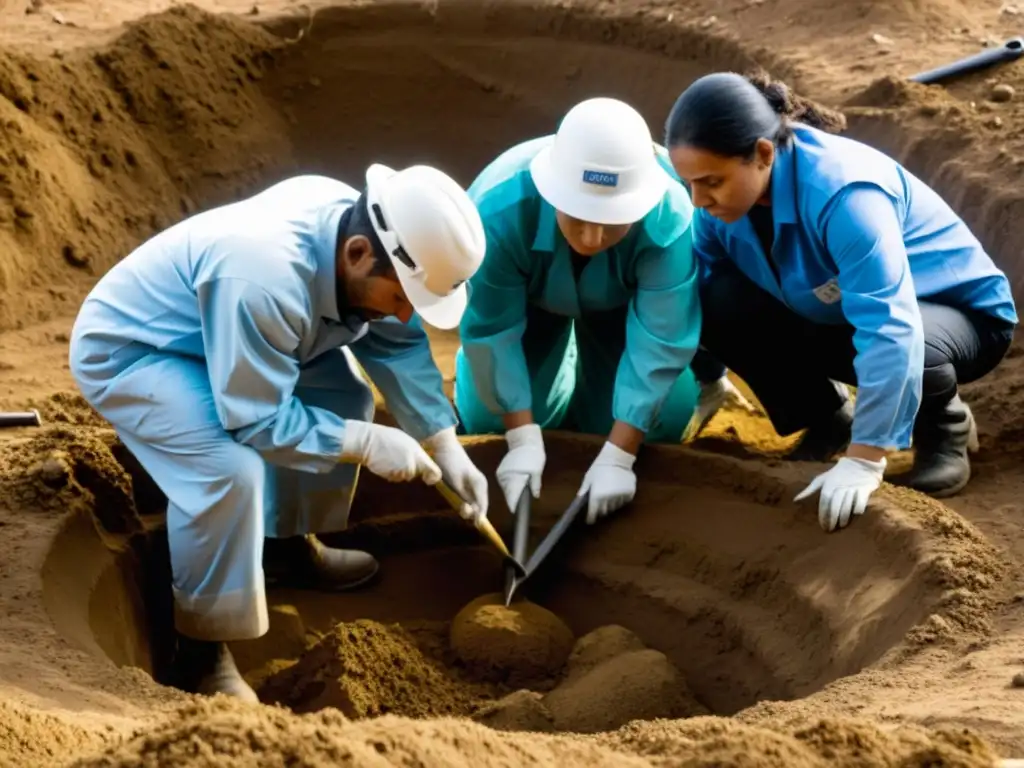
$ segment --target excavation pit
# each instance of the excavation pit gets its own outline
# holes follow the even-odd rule
[[[369,549],[382,561],[382,578],[370,588],[342,595],[272,589],[271,630],[260,640],[232,644],[240,668],[265,699],[305,712],[333,706],[353,717],[463,715],[510,729],[539,728],[549,710],[551,727],[590,733],[628,723],[630,711],[604,721],[593,712],[566,712],[565,702],[587,700],[604,690],[610,708],[628,700],[624,686],[673,693],[661,709],[649,709],[655,693],[635,694],[635,717],[677,717],[709,712],[728,716],[763,700],[798,699],[878,661],[893,649],[941,641],[943,632],[954,632],[958,605],[976,598],[968,588],[952,589],[958,576],[953,564],[981,546],[941,507],[906,510],[882,500],[841,534],[825,535],[818,526],[814,508],[790,502],[799,486],[763,467],[680,448],[648,449],[639,465],[639,490],[633,505],[596,526],[575,528],[521,597],[536,604],[532,623],[529,654],[517,669],[507,648],[491,647],[506,675],[480,671],[486,649],[465,640],[465,616],[494,601],[487,593],[501,592],[501,559],[431,489],[417,484],[391,485],[364,472],[349,531],[326,538],[331,544]],[[157,529],[133,534],[134,545],[115,549],[86,510],[70,514],[43,571],[53,619],[68,637],[122,664],[138,665],[165,682],[170,620],[164,540]],[[532,517],[531,542],[537,542],[568,504],[600,440],[553,432],[542,497]],[[505,450],[502,438],[476,438],[468,444],[472,458],[491,477]],[[541,711],[519,692],[511,723],[502,698],[523,689],[543,698]],[[71,476],[101,475],[80,470],[100,452],[70,453]],[[492,518],[500,529],[512,526],[492,483]],[[504,615],[481,622],[488,631],[510,622]],[[540,646],[550,657],[539,664]]]
[[[819,530],[814,509],[790,502],[816,467],[773,467],[671,448],[651,448],[639,462],[640,489],[635,504],[599,525],[576,532],[522,595],[564,621],[575,639],[568,660],[544,680],[484,679],[450,645],[451,622],[468,603],[502,588],[500,561],[436,494],[418,486],[389,486],[364,473],[351,529],[331,543],[370,549],[382,562],[382,579],[371,588],[343,595],[271,591],[271,630],[260,640],[232,645],[240,667],[265,698],[305,714],[340,709],[350,717],[468,715],[495,729],[593,732],[617,728],[629,719],[741,713],[759,701],[802,698],[867,667],[894,664],[921,648],[985,633],[988,588],[999,567],[981,537],[949,509],[888,490],[879,493],[869,513],[839,534]],[[19,161],[0,181],[0,217],[17,215],[18,237],[0,229],[0,246],[13,256],[3,277],[0,329],[48,318],[134,244],[196,209],[236,199],[294,172],[323,172],[359,187],[367,164],[437,163],[467,184],[488,161],[517,141],[552,131],[568,106],[591,95],[620,96],[646,114],[655,138],[673,98],[696,75],[763,64],[785,79],[787,70],[682,21],[622,8],[510,4],[387,2],[318,10],[315,17],[267,21],[263,29],[184,6],[141,23],[98,54],[69,53],[65,62],[17,59],[0,74],[0,114],[6,121],[0,145]],[[89,420],[4,448],[23,469],[13,507],[63,517],[42,570],[42,596],[56,631],[74,647],[169,682],[170,618],[166,542],[161,533],[161,497],[109,433]],[[543,498],[535,507],[532,540],[536,542],[570,501],[601,441],[552,434]],[[193,732],[245,738],[245,715],[219,703],[198,705],[153,738],[187,742]],[[857,133],[923,163],[928,140],[908,138],[867,109],[852,122]],[[472,456],[492,478],[505,444],[498,438],[473,442]],[[311,721],[259,714],[305,747]],[[450,375],[451,336],[438,337],[441,366]],[[505,530],[509,522],[492,484],[492,518]],[[425,750],[442,741],[440,726],[423,723]],[[757,734],[737,724],[735,740],[744,755]],[[621,765],[620,753],[565,764]],[[413,732],[407,724],[381,719],[380,731]],[[765,754],[778,754],[779,735],[768,740]],[[570,705],[584,698],[594,704],[588,712]],[[333,735],[346,728],[324,715]]]

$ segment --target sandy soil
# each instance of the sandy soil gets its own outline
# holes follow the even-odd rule
[[[231,0],[195,6],[134,2],[0,0],[0,409],[40,408],[48,424],[43,430],[7,430],[0,441],[0,766],[339,765],[788,765],[990,765],[998,757],[1024,757],[1023,670],[1024,484],[1019,439],[1024,433],[1024,363],[1018,347],[991,380],[967,389],[984,438],[972,485],[946,506],[886,487],[866,518],[836,536],[821,534],[812,510],[789,501],[813,469],[778,460],[786,445],[760,417],[723,413],[695,446],[648,451],[639,465],[642,489],[631,509],[572,541],[528,596],[564,620],[577,646],[544,680],[486,679],[449,644],[453,618],[472,600],[500,588],[500,564],[468,529],[424,489],[364,482],[353,528],[338,540],[369,548],[384,561],[385,578],[371,589],[340,598],[275,591],[271,634],[235,649],[241,667],[265,697],[301,712],[196,699],[153,681],[166,679],[166,556],[160,533],[160,497],[103,424],[75,395],[66,364],[68,333],[77,303],[96,277],[142,239],[195,210],[237,197],[299,169],[355,179],[369,161],[443,163],[464,181],[510,142],[550,130],[569,103],[597,92],[625,97],[645,112],[655,130],[686,80],[708,70],[763,65],[809,94],[845,108],[853,134],[894,153],[937,187],[962,212],[1024,294],[1020,174],[1024,166],[1023,71],[1019,65],[972,76],[946,89],[910,88],[902,78],[1018,33],[1021,13],[1000,2],[748,0],[669,2],[364,3],[328,6]],[[596,443],[561,435],[532,533],[541,534],[569,500]],[[500,616],[488,625],[535,644],[539,638],[566,637]],[[470,446],[481,466],[493,471],[502,445],[481,439]],[[450,378],[454,338],[437,335],[435,357]],[[1017,89],[1010,101],[991,100],[997,83]]]

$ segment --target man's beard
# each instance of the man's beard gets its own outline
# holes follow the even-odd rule
[[[381,315],[377,312],[359,305],[365,296],[365,292],[357,289],[352,292],[356,294],[353,298],[349,296],[349,291],[346,287],[338,291],[337,300],[339,317],[344,324],[350,327],[358,327],[371,321],[381,319]]]

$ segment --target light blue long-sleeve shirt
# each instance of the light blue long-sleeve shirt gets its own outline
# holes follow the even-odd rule
[[[480,211],[487,239],[487,252],[482,267],[470,281],[470,300],[460,328],[464,352],[483,404],[493,413],[508,413],[532,408],[530,380],[522,344],[528,302],[556,315],[580,318],[586,313],[625,308],[626,346],[617,370],[613,400],[613,418],[648,432],[671,388],[692,359],[699,343],[700,325],[697,264],[692,252],[690,227],[693,210],[689,195],[676,178],[664,153],[659,155],[662,166],[673,179],[659,204],[615,246],[590,258],[577,283],[573,273],[571,250],[557,226],[555,209],[538,194],[529,171],[530,160],[553,139],[552,135],[521,143],[502,154],[479,175],[468,191]]]
[[[969,229],[937,193],[889,157],[864,144],[805,126],[796,126],[793,144],[778,150],[771,177],[771,205],[774,222],[774,243],[771,256],[781,276],[777,280],[748,217],[728,225],[699,209],[695,216],[694,246],[706,277],[720,258],[732,261],[747,277],[804,318],[822,324],[848,323],[854,327],[855,363],[858,390],[852,442],[884,448],[908,448],[921,397],[924,345],[919,299],[982,312],[1015,325],[1017,316],[1008,281]]]
[[[117,375],[135,365],[144,365],[146,356],[155,351],[205,359],[220,423],[238,441],[254,448],[275,464],[312,472],[328,472],[338,461],[344,436],[344,420],[323,408],[305,406],[293,393],[302,366],[327,351],[346,345],[381,392],[401,427],[419,440],[456,424],[454,411],[442,388],[442,378],[432,358],[426,335],[417,317],[405,325],[393,317],[368,323],[340,317],[336,294],[336,249],[340,219],[359,194],[346,184],[321,176],[299,176],[281,182],[250,198],[193,216],[147,241],[107,273],[86,298],[73,330],[84,359],[71,360],[73,369],[114,388]],[[154,399],[174,396],[155,390]]]

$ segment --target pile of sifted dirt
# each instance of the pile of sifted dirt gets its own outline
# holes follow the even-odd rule
[[[419,718],[464,715],[470,714],[481,700],[494,697],[489,688],[464,681],[436,660],[427,657],[407,631],[398,625],[386,626],[374,621],[362,620],[338,625],[300,658],[296,663],[269,676],[258,691],[262,701],[285,705],[297,712],[314,712],[331,706],[350,718],[373,717],[388,714]]]

